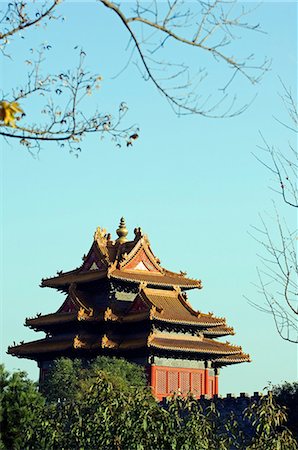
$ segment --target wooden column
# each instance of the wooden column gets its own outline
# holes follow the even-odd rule
[[[209,372],[208,365],[209,367],[208,361],[205,362],[204,379],[204,395],[209,395]]]
[[[37,361],[37,363],[39,370],[39,388],[41,387],[44,381],[44,370],[41,362],[39,361]]]
[[[215,368],[214,381],[215,385],[214,383],[214,394],[218,395],[219,393],[219,369],[217,368]]]

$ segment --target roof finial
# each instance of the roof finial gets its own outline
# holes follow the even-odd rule
[[[117,240],[115,241],[121,244],[127,241],[127,239],[126,237],[128,233],[128,230],[127,230],[124,217],[121,217],[119,227],[116,231],[117,235],[119,236]]]

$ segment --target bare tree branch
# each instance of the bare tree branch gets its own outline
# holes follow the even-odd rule
[[[67,69],[64,73],[43,75],[42,70],[46,57],[46,53],[51,49],[51,45],[44,44],[41,49],[31,49],[33,58],[27,59],[26,63],[28,67],[27,80],[22,86],[14,87],[10,92],[0,91],[0,136],[7,140],[17,140],[32,154],[38,153],[43,143],[48,142],[55,142],[61,147],[66,146],[76,157],[81,150],[80,144],[85,135],[91,133],[98,133],[103,137],[108,134],[119,148],[122,144],[131,145],[138,136],[138,128],[134,126],[123,127],[121,123],[128,110],[127,104],[121,102],[116,116],[97,110],[90,114],[84,114],[83,109],[87,110],[89,97],[95,94],[100,87],[101,78],[100,74],[92,74],[85,69],[85,54],[81,49],[77,67],[73,70]],[[10,37],[19,37],[21,33],[30,28],[35,27],[51,19],[58,19],[54,14],[54,10],[60,1],[56,0],[51,2],[35,3],[30,4],[20,1],[8,3],[6,10],[0,12],[0,48],[5,56],[11,56],[6,53],[6,49]],[[42,123],[34,123],[33,116],[30,112],[32,105],[36,106],[40,105],[41,116],[45,119]]]
[[[246,104],[239,108],[235,109],[235,97],[227,108],[220,112],[215,111],[228,99],[225,94],[221,100],[215,100],[213,104],[206,105],[211,100],[209,95],[203,101],[201,97],[194,89],[190,83],[180,96],[172,94],[170,90],[175,90],[182,85],[187,86],[181,75],[186,73],[179,68],[175,71],[169,71],[168,77],[161,80],[156,73],[156,66],[161,64],[168,69],[174,66],[163,60],[153,61],[150,56],[173,42],[195,49],[213,57],[217,61],[222,61],[228,68],[232,69],[232,73],[222,89],[223,94],[233,81],[236,75],[240,74],[253,84],[257,83],[270,66],[270,61],[266,58],[262,64],[252,64],[253,54],[241,60],[227,54],[224,50],[236,37],[233,32],[233,28],[240,28],[252,31],[261,31],[259,25],[251,25],[241,20],[252,11],[246,11],[242,8],[232,16],[237,3],[223,0],[204,1],[200,0],[190,6],[182,0],[169,1],[165,4],[150,3],[145,6],[139,1],[135,1],[133,9],[133,15],[129,15],[126,7],[108,0],[98,0],[105,6],[116,14],[129,34],[138,54],[144,70],[144,78],[150,80],[161,94],[165,97],[177,114],[197,114],[212,118],[232,117],[243,112],[250,104]],[[177,85],[173,86],[170,81],[178,77]],[[141,28],[132,26],[140,24]],[[150,33],[144,38],[146,32]],[[152,38],[156,36],[156,42]],[[188,73],[191,68],[187,67]],[[180,65],[185,68],[185,64]]]
[[[121,128],[120,124],[128,109],[125,103],[121,102],[116,118],[108,113],[101,112],[97,110],[87,117],[83,114],[84,102],[100,88],[101,76],[97,74],[92,74],[84,69],[85,52],[80,51],[78,67],[73,71],[68,70],[64,73],[42,76],[41,67],[45,48],[38,52],[38,57],[36,61],[29,61],[33,67],[28,74],[28,79],[25,86],[13,89],[11,100],[7,103],[11,104],[22,100],[22,106],[26,111],[30,111],[30,104],[26,107],[26,99],[37,104],[41,101],[41,112],[45,119],[44,123],[34,124],[29,113],[29,124],[25,123],[27,115],[23,114],[16,117],[16,121],[13,125],[0,120],[0,137],[18,139],[27,149],[39,151],[41,143],[55,141],[61,146],[67,145],[71,153],[78,154],[81,150],[80,143],[86,134],[97,133],[110,136],[120,147],[122,141],[131,146],[133,140],[132,135],[136,140],[138,131],[136,126]]]
[[[252,10],[247,10],[232,0],[198,0],[193,4],[180,0],[169,0],[163,3],[153,0],[147,4],[137,0],[132,3],[132,7],[126,4],[117,4],[109,0],[97,1],[118,16],[128,35],[129,45],[133,47],[127,65],[131,62],[135,62],[143,78],[151,81],[177,114],[195,114],[215,118],[232,117],[245,111],[251,102],[237,106],[237,97],[227,92],[238,74],[253,84],[257,83],[269,68],[271,62],[266,59],[260,64],[254,63],[254,55],[250,54],[242,59],[228,53],[229,45],[238,38],[235,30],[261,31],[259,24],[251,25],[245,20]],[[138,136],[138,127],[123,127],[120,123],[127,110],[122,101],[116,119],[111,114],[96,110],[93,114],[87,114],[87,100],[98,84],[98,75],[89,73],[83,66],[82,57],[76,70],[63,73],[42,75],[42,68],[45,53],[52,45],[48,45],[35,61],[27,60],[28,68],[27,81],[23,87],[14,88],[9,92],[0,92],[0,135],[8,140],[17,139],[30,150],[39,150],[42,143],[55,141],[60,145],[68,145],[71,151],[79,150],[78,144],[87,133],[109,134],[119,147],[124,142],[127,146],[131,145]],[[59,7],[60,0],[30,2],[18,1],[8,3],[0,11],[0,50],[4,56],[10,56],[7,52],[10,39],[22,37],[25,32],[59,18],[56,14]],[[177,61],[167,61],[161,54],[166,50],[173,50],[173,44],[177,47],[183,46],[187,53],[192,48],[204,61],[209,59],[220,63],[229,73],[222,87],[212,87],[211,92],[218,91],[215,97],[201,89],[201,84],[208,75],[203,63],[199,68],[193,57],[190,64]],[[40,99],[44,99],[41,109],[46,119],[42,124],[36,124],[31,120],[30,106],[33,102],[38,105],[42,103]],[[133,56],[138,56],[136,61],[132,61]]]
[[[258,269],[258,275],[259,283],[257,287],[265,300],[265,307],[250,301],[251,304],[261,311],[272,313],[276,328],[280,336],[287,342],[298,343],[298,273],[297,250],[297,229],[291,232],[285,221],[280,218],[278,208],[275,203],[273,222],[275,226],[271,229],[267,222],[261,216],[261,228],[253,227],[254,232],[251,234],[264,250],[258,257],[262,265]],[[298,206],[297,176],[298,156],[295,144],[288,143],[282,151],[269,145],[262,135],[263,144],[260,148],[270,157],[266,160],[254,154],[256,158],[273,176],[273,190],[282,196],[283,202],[295,211]],[[283,92],[282,99],[290,120],[290,125],[278,120],[278,122],[297,135],[298,118],[296,103],[291,91],[282,82]]]
[[[29,12],[28,3],[21,1],[17,1],[8,3],[7,10],[0,12],[0,24],[4,25],[0,33],[0,40],[2,47],[8,43],[8,38],[30,27],[38,25],[46,19],[54,18],[53,13],[55,8],[62,0],[55,0],[51,2],[45,1],[39,8],[37,7]]]

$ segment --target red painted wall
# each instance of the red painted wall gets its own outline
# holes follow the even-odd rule
[[[209,375],[209,369],[197,369],[177,368],[151,365],[149,373],[149,382],[152,388],[153,395],[159,400],[170,395],[175,392],[186,396],[191,391],[196,398],[203,394],[208,396],[212,396],[218,393],[218,383],[215,382],[215,377]]]

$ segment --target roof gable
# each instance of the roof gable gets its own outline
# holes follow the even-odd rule
[[[83,257],[83,261],[84,261],[80,269],[81,271],[98,270],[106,270],[108,265],[107,262],[107,255],[102,251],[101,247],[98,243],[97,241],[94,241],[87,255]]]
[[[121,235],[119,239],[112,240],[111,235],[102,228],[98,227],[94,235],[94,240],[88,254],[83,256],[83,263],[79,268],[66,272],[57,272],[57,276],[42,280],[41,286],[53,287],[67,292],[68,287],[72,283],[86,283],[108,278],[112,278],[126,282],[139,283],[143,282],[153,286],[158,286],[169,287],[178,286],[184,289],[201,288],[201,281],[196,279],[186,278],[186,274],[182,272],[178,273],[172,272],[161,267],[159,259],[155,256],[151,249],[149,240],[139,227],[134,230],[135,238],[129,242],[126,238],[127,231],[123,219],[116,233]]]
[[[118,265],[121,270],[138,270],[159,273],[163,273],[163,269],[160,267],[158,258],[156,258],[149,246],[148,239],[144,235],[135,240],[135,244],[127,255],[127,253],[122,254],[122,258]]]
[[[77,312],[79,308],[78,307],[78,306],[70,295],[68,295],[65,300],[64,302],[58,310],[57,313],[62,313]]]
[[[132,251],[132,256],[128,255],[124,261],[120,263],[121,270],[138,270],[152,272],[162,272],[162,270],[157,263],[154,255],[147,250],[149,249],[144,246],[142,246],[134,253],[135,247]]]
[[[129,315],[131,313],[136,313],[148,311],[150,308],[150,306],[144,300],[141,296],[137,295],[128,311]]]

